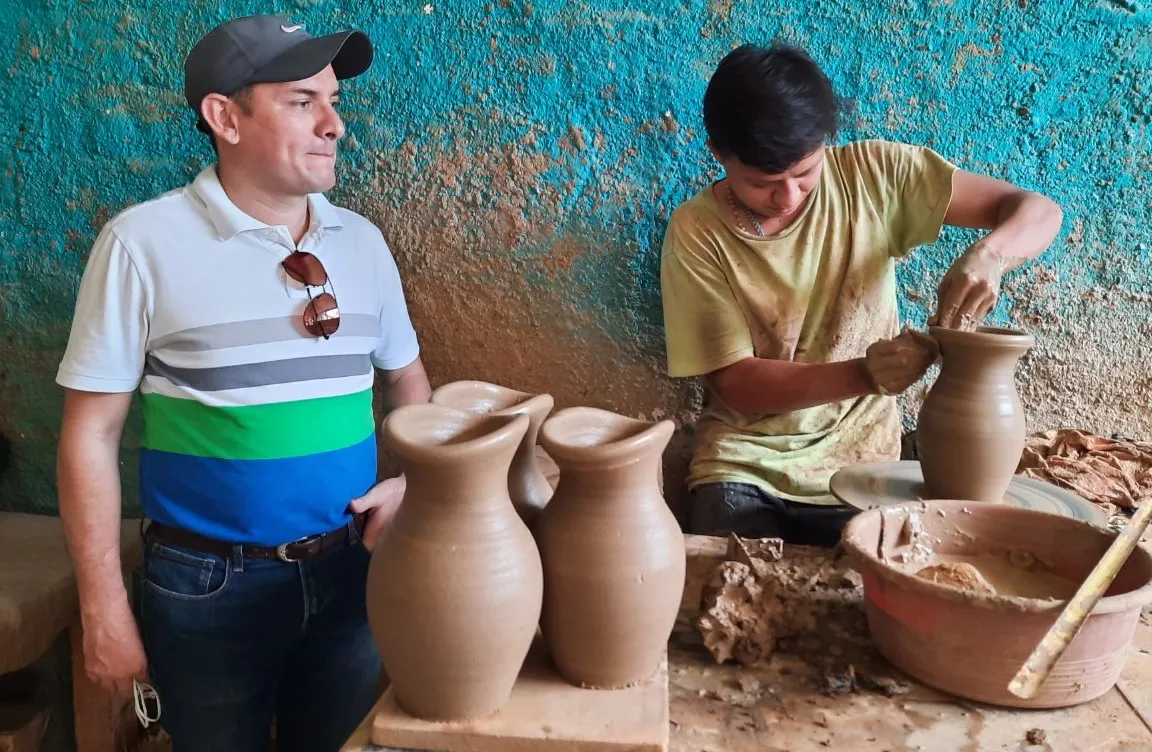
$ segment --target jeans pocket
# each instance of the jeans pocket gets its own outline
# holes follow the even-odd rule
[[[142,578],[143,583],[152,593],[172,599],[190,601],[211,599],[219,595],[225,590],[230,578],[231,567],[229,561],[220,557],[200,553],[159,543],[152,543],[145,550]]]

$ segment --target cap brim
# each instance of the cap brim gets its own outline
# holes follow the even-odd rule
[[[253,74],[250,83],[278,83],[302,80],[312,77],[331,64],[337,79],[350,79],[363,73],[370,67],[373,57],[373,47],[367,35],[359,31],[347,31],[320,37],[306,39],[274,59]]]

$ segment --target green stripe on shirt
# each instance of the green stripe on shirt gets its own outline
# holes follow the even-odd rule
[[[194,456],[241,460],[279,459],[321,453],[346,448],[364,440],[375,431],[375,423],[372,408],[372,389],[347,395],[251,406],[212,407],[193,400],[180,399],[153,393],[142,394],[143,436],[143,448]]]

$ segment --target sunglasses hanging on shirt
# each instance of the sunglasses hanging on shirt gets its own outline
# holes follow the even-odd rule
[[[325,291],[313,297],[312,292],[313,287],[323,288],[331,283],[322,262],[312,254],[304,251],[295,251],[282,261],[282,265],[289,277],[304,285],[310,299],[303,313],[303,326],[309,334],[327,339],[339,329],[340,317],[337,302],[333,294]]]

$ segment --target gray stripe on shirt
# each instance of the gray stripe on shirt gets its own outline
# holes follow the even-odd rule
[[[193,352],[247,346],[298,339],[302,337],[313,338],[303,330],[302,316],[281,317],[222,323],[196,327],[164,335],[149,343],[149,350],[160,350],[165,349],[178,352]],[[379,318],[370,314],[353,313],[341,315],[339,328],[333,337],[355,336],[370,337],[381,337]]]
[[[169,366],[154,355],[150,353],[146,358],[144,374],[163,377],[176,385],[204,392],[211,392],[279,384],[357,376],[372,373],[372,364],[369,354],[330,355],[207,368],[184,368]]]

